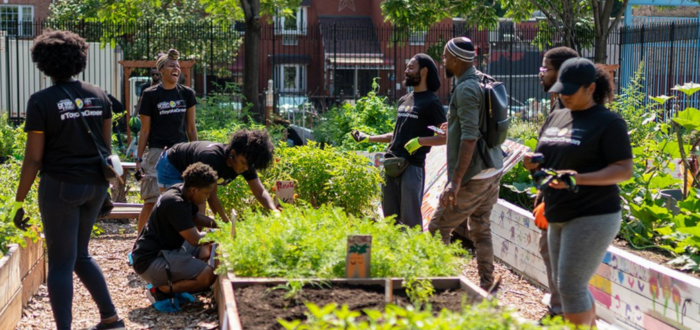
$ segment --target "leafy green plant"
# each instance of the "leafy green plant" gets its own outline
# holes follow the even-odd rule
[[[378,205],[382,177],[377,169],[367,164],[367,159],[353,152],[341,151],[335,148],[328,146],[322,149],[318,144],[312,142],[305,146],[290,148],[281,143],[277,149],[274,162],[271,168],[261,174],[261,180],[268,191],[273,193],[275,189],[275,183],[279,180],[289,180],[294,181],[295,189],[298,199],[307,201],[314,206],[329,204],[341,207],[347,212],[355,215],[372,214]],[[244,180],[235,180],[227,186],[219,187],[218,196],[225,208],[232,208],[240,211],[248,207],[258,208],[258,205]]]
[[[537,190],[534,185],[529,171],[519,162],[509,171],[504,174],[501,180],[501,184],[505,189],[500,189],[499,193],[499,197],[525,209],[533,210],[533,199],[536,194]],[[532,130],[523,129],[519,129],[519,126],[524,127],[528,127],[532,125],[526,123],[519,125],[515,125],[515,132],[523,132],[520,136],[516,136],[511,138],[527,146],[533,151],[537,145],[536,132],[531,134]],[[510,128],[508,133],[511,134]]]
[[[519,321],[511,311],[499,307],[495,301],[485,301],[477,305],[472,306],[464,305],[461,311],[455,312],[445,309],[439,311],[432,311],[430,307],[423,309],[410,306],[403,307],[391,304],[386,305],[384,311],[375,310],[351,311],[347,305],[339,306],[334,303],[321,307],[310,303],[306,304],[307,310],[307,320],[298,320],[288,321],[280,319],[279,323],[287,330],[378,330],[382,329],[401,330],[431,330],[456,329],[520,330],[541,329],[539,325]],[[556,321],[547,321],[546,329],[568,329],[564,322],[558,317]],[[359,318],[364,314],[366,318]]]
[[[318,142],[332,145],[344,150],[384,151],[386,144],[368,143],[357,143],[350,137],[349,133],[356,129],[371,135],[385,134],[393,131],[397,112],[396,107],[388,103],[387,98],[378,96],[379,85],[376,78],[373,82],[372,89],[367,96],[360,98],[355,105],[347,104],[333,108],[324,115],[314,131],[314,136]]]
[[[40,227],[37,192],[35,184],[25,200],[24,207],[27,216],[31,217],[32,228],[25,232],[21,231],[14,226],[13,221],[9,216],[14,201],[16,185],[19,181],[19,177],[21,168],[21,163],[12,159],[6,163],[0,166],[0,176],[7,182],[11,184],[0,185],[0,254],[6,253],[9,244],[16,244],[25,245],[25,238],[29,238],[35,241],[38,239]]]
[[[439,237],[423,233],[420,228],[410,228],[395,225],[393,218],[373,220],[349,216],[341,208],[324,205],[316,209],[308,205],[302,205],[298,208],[288,207],[283,210],[280,217],[268,216],[248,210],[244,211],[244,221],[236,222],[236,238],[230,236],[231,224],[220,222],[218,231],[208,233],[205,239],[219,243],[221,262],[217,273],[232,271],[237,277],[273,277],[293,279],[328,279],[345,277],[347,237],[351,235],[372,235],[370,278],[398,277],[409,279],[438,276],[457,276],[466,262],[462,257],[467,252],[456,243],[445,247]]]

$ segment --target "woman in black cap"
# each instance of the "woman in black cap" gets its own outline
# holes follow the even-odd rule
[[[424,178],[424,166],[426,155],[430,150],[430,146],[445,145],[445,135],[436,136],[429,126],[439,127],[443,123],[447,121],[445,111],[435,93],[440,87],[439,73],[433,59],[425,54],[417,54],[408,63],[405,72],[405,85],[413,88],[413,92],[407,94],[398,101],[397,121],[393,132],[375,136],[371,136],[358,131],[353,131],[351,135],[358,142],[372,142],[389,143],[387,154],[387,158],[403,158],[408,164],[402,172],[392,176],[388,170],[386,175],[382,201],[384,216],[397,215],[397,221],[410,227],[422,226],[421,206],[422,202]]]
[[[80,36],[68,31],[54,31],[48,30],[36,38],[31,50],[31,56],[38,69],[51,78],[53,85],[32,95],[28,102],[24,129],[27,133],[25,156],[11,218],[23,215],[22,205],[40,169],[39,205],[48,254],[48,293],[57,329],[70,329],[72,321],[73,278],[74,272],[87,289],[97,305],[102,322],[90,329],[124,329],[124,322],[119,319],[100,267],[89,254],[88,246],[93,226],[107,194],[108,182],[102,171],[100,152],[106,157],[110,152],[112,119],[111,104],[106,93],[98,87],[72,78],[86,68],[88,46]],[[23,223],[15,223],[23,230]]]
[[[631,178],[633,168],[631,147],[624,118],[603,106],[612,99],[612,87],[610,78],[606,71],[585,58],[572,58],[563,63],[560,69],[558,79],[549,92],[558,93],[565,108],[554,111],[550,114],[541,130],[536,151],[544,155],[544,164],[531,163],[531,154],[525,157],[523,166],[532,171],[542,168],[555,169],[573,178],[567,185],[565,180],[556,180],[543,189],[546,218],[549,222],[548,238],[552,269],[562,301],[564,318],[575,325],[595,326],[595,315],[594,300],[588,289],[588,283],[605,255],[607,248],[618,233],[621,221],[619,190],[617,184]],[[578,191],[569,188],[572,183],[578,186]]]

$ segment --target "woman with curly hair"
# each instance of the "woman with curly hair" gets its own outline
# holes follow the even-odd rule
[[[72,321],[73,271],[89,291],[99,310],[101,322],[91,329],[124,329],[124,322],[118,318],[101,269],[89,253],[88,246],[93,226],[107,194],[108,182],[103,173],[100,152],[106,157],[110,152],[112,119],[111,104],[105,92],[99,87],[74,79],[86,66],[88,46],[82,38],[72,32],[47,30],[35,39],[31,52],[32,60],[42,72],[51,78],[53,85],[32,95],[28,102],[24,129],[27,133],[25,155],[11,218],[21,218],[24,213],[22,205],[39,171],[41,175],[39,186],[39,205],[48,254],[48,291],[57,329],[70,329]],[[21,229],[25,229],[26,223],[14,221]],[[85,129],[84,119],[92,134]]]
[[[138,232],[143,228],[163,188],[158,186],[156,180],[155,164],[163,151],[178,143],[197,141],[197,133],[195,123],[195,106],[197,102],[194,92],[191,88],[178,84],[181,74],[179,62],[179,51],[171,49],[165,54],[161,54],[156,61],[156,65],[161,77],[160,84],[148,88],[143,91],[139,107],[139,115],[141,122],[141,128],[137,151],[136,164],[136,171],[143,169],[144,176],[140,183],[141,187],[141,197],[144,201],[144,205],[138,219]]]
[[[620,228],[621,218],[621,209],[618,184],[629,179],[633,170],[631,146],[624,119],[618,114],[607,109],[604,104],[612,100],[612,86],[610,77],[605,69],[584,58],[573,58],[564,62],[559,71],[558,80],[549,91],[559,94],[565,108],[553,111],[543,125],[536,150],[544,156],[544,164],[532,163],[532,154],[526,155],[523,165],[532,172],[540,167],[553,169],[572,178],[578,189],[568,189],[565,180],[555,180],[542,190],[544,199],[544,215],[548,223],[548,240],[553,278],[561,297],[564,318],[570,322],[587,328],[595,326],[595,309],[594,300],[588,289],[588,284]]]
[[[202,141],[178,144],[164,152],[159,159],[156,166],[158,185],[167,187],[183,182],[182,172],[192,164],[200,162],[210,166],[217,172],[219,178],[218,185],[224,185],[228,184],[240,175],[244,178],[256,198],[265,208],[276,211],[273,200],[262,184],[256,172],[267,168],[271,162],[274,151],[269,134],[264,130],[244,130],[234,132],[228,145],[212,142]],[[209,207],[226,222],[230,221],[217,196],[216,186],[208,200]],[[204,204],[200,208],[200,212],[204,212]]]

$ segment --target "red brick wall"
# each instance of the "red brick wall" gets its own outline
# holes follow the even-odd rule
[[[1,0],[0,5],[32,5],[34,8],[34,20],[42,20],[46,19],[49,15],[49,5],[51,4],[51,0]]]
[[[320,1],[312,1],[312,7],[315,7],[317,14],[321,16],[346,15],[351,16],[368,16],[372,15],[373,2],[376,0],[322,0]],[[345,3],[348,4],[341,9],[341,3]],[[354,9],[353,11],[350,5],[354,4]]]

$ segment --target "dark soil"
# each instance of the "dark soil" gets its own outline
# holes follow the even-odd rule
[[[304,287],[300,299],[294,300],[283,299],[287,291],[279,289],[271,290],[272,286],[262,285],[255,285],[242,288],[235,289],[235,296],[242,327],[247,330],[274,330],[285,329],[279,324],[278,319],[291,320],[305,320],[307,309],[304,303],[309,302],[322,307],[330,303],[336,303],[340,305],[348,305],[350,310],[359,311],[366,309],[382,310],[386,304],[384,300],[384,288],[380,286],[356,286],[336,285],[331,288]],[[434,294],[430,299],[433,311],[438,312],[444,308],[455,311],[461,310],[463,297],[467,293],[452,291],[442,291]],[[397,292],[394,296],[394,303],[401,305],[406,305],[410,303],[404,292]],[[470,299],[465,299],[466,303],[470,303]]]

